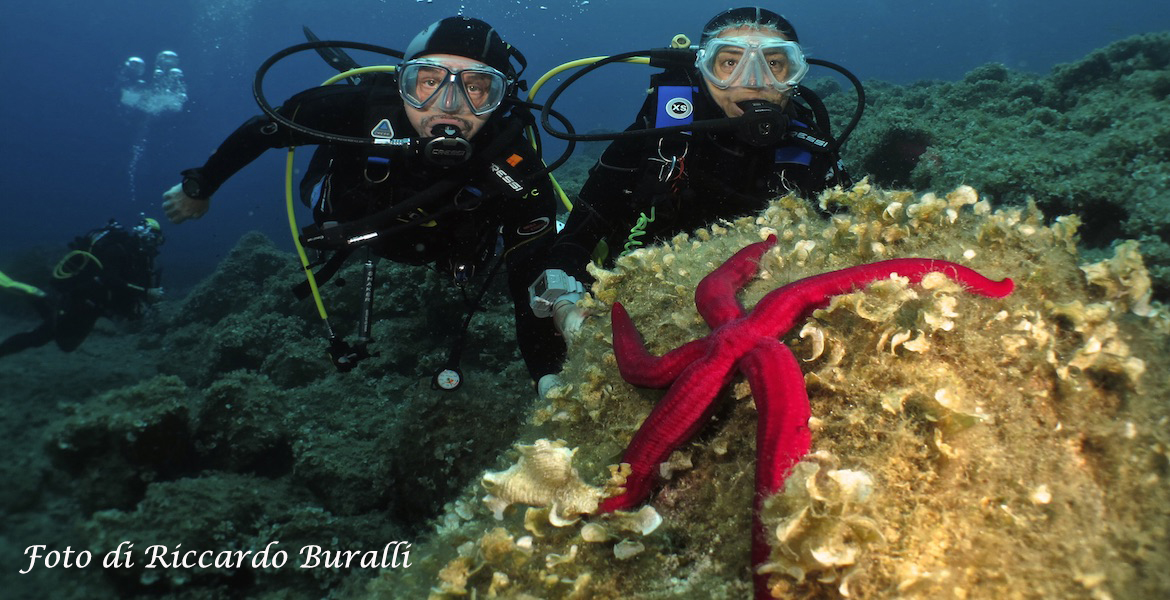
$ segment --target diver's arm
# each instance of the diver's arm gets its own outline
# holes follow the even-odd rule
[[[563,229],[557,235],[547,261],[548,268],[562,270],[584,283],[592,280],[584,267],[592,260],[594,251],[600,241],[615,229],[602,213],[593,207],[582,194],[575,203]]]
[[[543,260],[552,244],[555,231],[555,213],[559,201],[557,193],[548,177],[544,176],[531,184],[523,197],[507,197],[501,200],[503,236],[509,293],[514,305],[517,344],[533,382],[559,371],[564,358],[565,344],[549,319],[538,318],[530,307],[528,286],[536,278],[543,266]],[[531,160],[526,160],[521,163],[535,168],[541,163],[530,156]]]
[[[178,223],[190,218],[198,218],[208,210],[210,197],[231,177],[269,149],[319,143],[316,139],[278,124],[270,116],[262,115],[251,118],[229,135],[201,167],[182,170],[183,182],[164,193],[163,209],[171,221]],[[338,86],[327,88],[312,88],[291,98],[276,110],[279,114],[309,128],[347,134],[364,112],[362,108],[367,92],[350,86]]]
[[[202,167],[183,171],[184,176],[197,175],[201,180],[198,198],[208,198],[228,179],[269,149],[318,143],[318,140],[279,124],[266,114],[251,118],[233,132],[208,159]],[[313,88],[297,94],[276,109],[280,115],[306,127],[337,133],[342,129],[346,134],[352,125],[344,119],[348,115],[365,115],[362,106],[367,90],[346,86],[329,88]]]
[[[501,222],[503,229],[504,250],[509,259],[509,272],[514,272],[512,260],[513,251],[542,237],[546,243],[555,232],[555,218],[559,197],[548,176],[543,176],[536,182],[528,182],[528,187],[522,198],[506,197],[501,200],[502,206]],[[533,155],[532,150],[526,147],[514,150],[526,157],[520,164],[532,166],[527,173],[531,173],[540,163]],[[523,182],[524,174],[519,177]]]
[[[592,281],[584,268],[592,260],[595,247],[603,238],[619,235],[633,225],[637,212],[638,199],[635,192],[643,171],[640,140],[618,140],[611,144],[592,168],[563,229],[558,235],[548,260],[549,268],[560,269],[582,281]]]

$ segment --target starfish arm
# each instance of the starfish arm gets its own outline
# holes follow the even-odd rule
[[[776,235],[771,235],[764,241],[748,245],[740,250],[722,265],[702,279],[695,291],[696,308],[712,330],[745,314],[736,297],[736,293],[756,275],[761,256],[776,243]]]
[[[615,510],[625,510],[642,503],[649,495],[655,482],[659,465],[667,459],[672,452],[692,437],[702,425],[718,393],[730,381],[735,358],[713,352],[695,362],[683,372],[647,417],[633,437],[623,456],[622,462],[630,464],[631,471],[626,480],[623,494],[605,499],[600,505],[599,512],[611,512]]]
[[[753,569],[765,563],[770,553],[769,532],[759,519],[764,498],[779,491],[792,468],[811,448],[811,434],[807,424],[811,413],[803,376],[798,362],[790,350],[780,342],[771,338],[759,340],[758,345],[740,360],[739,368],[746,374],[757,409],[758,416],[756,441],[757,453],[753,510],[752,563]],[[767,574],[755,574],[757,598],[771,597],[758,592],[766,590]]]
[[[812,436],[807,426],[811,413],[803,375],[797,360],[789,348],[775,339],[764,339],[740,361],[740,368],[746,374],[758,412],[757,439],[757,462],[756,485],[758,495],[770,495],[779,490],[792,467],[809,451]]]
[[[999,281],[992,280],[967,267],[943,260],[915,258],[906,258],[881,261],[830,272],[797,281],[772,291],[759,302],[748,318],[757,332],[772,337],[779,336],[791,329],[796,323],[814,309],[827,305],[832,296],[845,293],[895,274],[906,277],[913,283],[918,283],[928,273],[939,272],[967,287],[969,291],[985,296],[997,298],[1007,296],[1014,288],[1014,283],[1009,277]]]
[[[613,336],[613,348],[620,374],[624,380],[636,386],[650,388],[664,388],[670,385],[686,367],[706,353],[709,342],[706,338],[692,341],[666,353],[660,357],[656,357],[646,349],[642,337],[623,306],[615,301],[611,313],[611,324]]]

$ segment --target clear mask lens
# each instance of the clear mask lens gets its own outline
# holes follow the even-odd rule
[[[696,63],[704,77],[716,87],[722,89],[733,87],[770,88],[785,92],[795,87],[808,71],[808,66],[798,43],[772,37],[731,37],[727,38],[713,38],[699,51]]]
[[[423,58],[407,62],[399,70],[399,90],[404,101],[414,108],[422,109],[434,101],[434,106],[445,112],[457,112],[465,108],[477,116],[488,113],[497,108],[503,100],[508,83],[506,77],[498,71],[483,65],[466,68],[454,68],[437,61]]]

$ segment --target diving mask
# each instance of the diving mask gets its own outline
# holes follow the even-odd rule
[[[712,38],[698,51],[696,65],[706,80],[719,89],[734,87],[760,88],[771,87],[780,92],[787,92],[796,86],[809,70],[799,43],[772,36],[737,36],[724,38]]]
[[[448,60],[423,57],[408,61],[401,66],[398,73],[400,95],[406,103],[417,109],[422,109],[433,101],[434,106],[445,112],[457,112],[465,105],[475,116],[482,116],[498,108],[506,94],[508,80],[500,71],[477,62],[468,62],[461,65],[454,64]]]
[[[140,222],[131,229],[131,232],[146,244],[152,246],[162,245],[164,239],[161,232],[161,228],[157,220],[152,218],[143,216]]]

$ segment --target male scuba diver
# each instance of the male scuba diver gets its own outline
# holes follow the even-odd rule
[[[164,239],[158,221],[144,217],[134,228],[126,229],[113,219],[105,226],[78,237],[69,245],[70,250],[56,265],[48,292],[12,280],[0,273],[0,286],[7,290],[27,294],[43,321],[35,330],[13,335],[0,343],[0,357],[54,341],[63,352],[71,352],[78,348],[92,330],[99,316],[113,319],[136,320],[141,318],[147,305],[163,297],[158,272],[154,266],[154,260]]]
[[[558,331],[571,336],[585,316],[576,303],[582,292],[580,281],[590,281],[584,267],[592,260],[607,262],[649,240],[663,240],[716,222],[761,211],[771,199],[792,192],[810,199],[829,187],[853,185],[836,152],[837,145],[813,109],[792,100],[808,66],[792,24],[781,15],[755,6],[724,10],[704,26],[693,68],[671,68],[652,77],[651,93],[633,124],[615,138],[595,164],[546,262],[547,269],[532,286],[533,308],[542,316],[552,316]],[[768,115],[768,120],[741,119],[752,126],[678,131],[678,125],[746,116]],[[629,133],[668,127],[676,129],[663,135]]]
[[[184,170],[182,183],[165,192],[163,209],[175,224],[205,214],[211,197],[227,179],[269,149],[310,144],[319,145],[300,189],[312,196],[315,224],[300,237],[305,246],[335,253],[316,276],[325,280],[355,248],[365,246],[372,255],[411,265],[431,265],[461,286],[503,258],[514,303],[517,335],[523,357],[533,379],[557,369],[565,348],[549,321],[535,318],[528,306],[527,285],[541,270],[537,258],[551,243],[557,198],[539,156],[522,136],[526,113],[516,98],[525,61],[488,23],[459,15],[434,22],[411,41],[396,72],[362,76],[359,84],[315,87],[294,95],[272,113],[252,118],[230,135],[202,167]],[[367,355],[362,341],[356,349],[337,341],[330,330],[332,361],[343,372]],[[435,384],[448,389],[458,384],[453,364]],[[370,144],[332,143],[347,138],[365,138]]]

